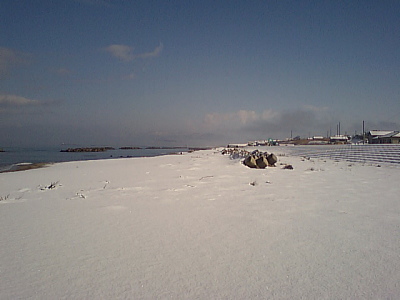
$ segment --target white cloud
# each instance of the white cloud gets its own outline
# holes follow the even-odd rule
[[[25,106],[38,105],[42,104],[40,101],[26,98],[21,96],[13,95],[0,95],[0,106],[5,107]]]
[[[12,66],[22,63],[26,60],[27,54],[25,54],[15,50],[3,47],[0,47],[0,78],[8,74],[9,71]]]
[[[104,49],[113,56],[123,61],[124,61],[128,62],[138,58],[144,58],[142,59],[156,57],[160,55],[163,49],[163,44],[161,43],[152,51],[139,54],[133,54],[134,48],[126,45],[118,44],[114,44],[109,46]]]
[[[255,111],[251,111],[241,110],[236,113],[241,123],[242,124],[246,124],[249,122],[254,121],[260,118],[259,117]]]
[[[135,57],[140,58],[147,58],[156,57],[160,55],[163,49],[163,45],[161,42],[154,50],[150,52],[146,52],[141,54],[139,54]]]
[[[216,135],[218,134],[224,137],[232,137],[243,138],[243,141],[256,139],[263,139],[271,137],[278,138],[284,138],[289,137],[292,131],[294,135],[300,135],[303,137],[310,135],[321,135],[325,136],[326,132],[335,121],[334,117],[327,107],[304,106],[299,109],[285,111],[263,110],[258,111],[254,110],[240,110],[235,112],[219,113],[210,113],[204,116],[202,127],[202,132],[210,132]]]
[[[130,61],[134,59],[133,50],[134,48],[124,45],[119,45],[115,44],[107,47],[104,49],[108,52],[113,56],[124,61]]]
[[[205,116],[204,121],[209,127],[217,126],[218,127],[241,127],[245,125],[250,124],[257,121],[271,121],[275,119],[279,116],[279,113],[271,110],[266,110],[259,112],[254,111],[250,110],[240,110],[236,112],[222,113],[210,113]]]
[[[329,110],[329,108],[327,107],[319,107],[312,105],[303,105],[303,110],[308,111],[316,112],[316,113],[320,112],[324,112]]]
[[[264,110],[261,115],[261,119],[267,121],[272,121],[277,119],[280,115],[279,113],[270,109],[268,110]]]
[[[209,113],[208,115],[207,113],[204,119],[205,124],[211,127],[218,126],[222,125],[226,123],[231,123],[235,118],[235,114],[233,113]]]

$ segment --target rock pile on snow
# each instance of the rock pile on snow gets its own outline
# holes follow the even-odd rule
[[[255,150],[250,154],[246,156],[243,162],[243,164],[251,168],[254,168],[263,169],[267,167],[273,167],[277,161],[277,156],[272,153],[265,152],[261,152],[257,150]]]
[[[277,158],[275,154],[266,152],[261,152],[257,150],[256,150],[251,153],[251,154],[247,155],[243,162],[243,164],[251,168],[254,168],[263,169],[267,167],[274,167],[276,162],[277,162]]]
[[[275,167],[275,165],[278,160],[276,155],[272,153],[264,152],[257,150],[250,152],[244,149],[232,148],[225,148],[220,152],[224,155],[229,155],[231,159],[240,159],[244,157],[243,164],[251,168],[263,169],[267,167]]]
[[[232,148],[227,148],[229,149],[224,149],[220,152],[224,155],[230,155],[230,159],[235,159],[244,158],[243,164],[251,168],[263,169],[267,167],[275,167],[275,165],[278,160],[275,154],[266,152],[261,152],[257,150],[250,152],[244,149]]]
[[[250,153],[250,152],[244,149],[234,148],[225,148],[221,151],[222,155],[229,155],[231,159],[238,159],[247,157]]]

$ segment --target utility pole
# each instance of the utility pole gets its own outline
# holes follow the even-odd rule
[[[365,144],[365,123],[363,119],[362,125],[363,139],[363,144]]]

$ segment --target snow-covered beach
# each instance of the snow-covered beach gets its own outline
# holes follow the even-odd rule
[[[277,168],[251,169],[215,150],[147,158],[134,158],[60,163],[44,168],[20,172],[0,174],[0,299],[283,299],[396,299],[400,294],[400,238],[399,167],[382,166],[325,159],[306,159],[290,155],[283,146],[265,149],[278,155]],[[283,164],[292,164],[293,170],[282,169]]]

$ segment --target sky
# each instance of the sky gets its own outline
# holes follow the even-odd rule
[[[292,136],[324,136],[336,134],[339,121],[342,134],[362,133],[362,120],[366,129],[400,130],[400,1],[294,1],[276,0],[230,1],[76,0],[2,0],[0,4],[0,147],[21,146],[99,145],[122,146],[216,146],[271,138],[282,139]]]

